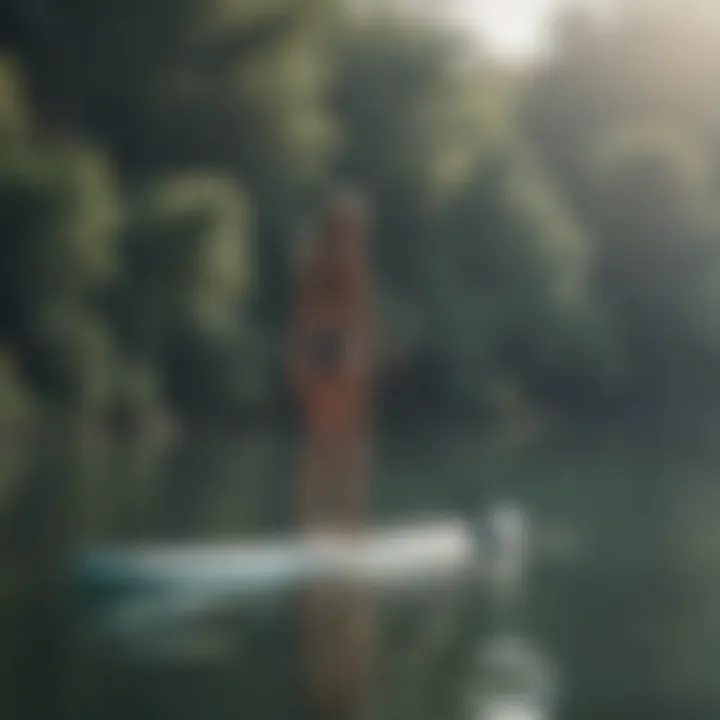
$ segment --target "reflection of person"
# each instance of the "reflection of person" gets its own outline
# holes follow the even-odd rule
[[[359,526],[364,512],[365,457],[370,407],[373,356],[371,305],[366,259],[369,212],[358,196],[344,193],[333,198],[321,219],[316,241],[298,272],[291,352],[291,375],[305,420],[304,456],[300,492],[301,522],[316,528],[319,524],[342,528]]]
[[[303,415],[304,433],[299,482],[299,521],[305,530],[359,531],[364,523],[367,474],[367,440],[371,406],[371,385],[373,370],[373,332],[366,252],[369,212],[360,198],[347,192],[334,196],[322,216],[314,242],[298,271],[291,341],[290,374]],[[316,716],[335,720],[353,720],[361,713],[366,700],[370,654],[369,605],[361,589],[345,586],[311,588],[302,598],[301,626],[304,669]]]

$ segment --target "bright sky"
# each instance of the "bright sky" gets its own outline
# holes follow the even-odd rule
[[[549,22],[560,7],[568,4],[571,0],[446,0],[450,10],[464,22],[475,24],[480,28],[492,50],[507,56],[524,56],[531,55],[540,50],[546,37]]]
[[[440,18],[449,16],[469,28],[477,28],[491,51],[507,58],[524,58],[542,51],[549,36],[552,20],[563,7],[573,6],[591,6],[597,9],[610,6],[614,0],[393,0],[393,6],[411,12],[421,12]],[[368,7],[383,8],[388,0],[346,0],[359,8]]]

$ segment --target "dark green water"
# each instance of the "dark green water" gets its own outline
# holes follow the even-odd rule
[[[720,718],[720,480],[720,448],[711,436],[689,442],[627,433],[580,433],[524,446],[492,446],[479,435],[470,434],[384,440],[376,454],[372,493],[375,518],[404,519],[450,511],[472,517],[497,498],[510,497],[523,505],[535,520],[537,545],[524,613],[517,618],[517,629],[551,655],[562,669],[563,691],[557,717],[575,720]],[[238,439],[217,436],[182,440],[169,448],[136,443],[61,442],[24,456],[2,468],[6,508],[4,524],[0,717],[182,720],[240,718],[300,718],[292,615],[288,607],[268,608],[251,616],[219,618],[194,638],[172,638],[208,651],[204,660],[181,661],[178,649],[170,650],[171,663],[152,655],[150,646],[141,653],[93,644],[77,629],[77,609],[66,581],[67,560],[80,545],[104,539],[218,539],[289,528],[291,515],[292,447],[280,438]],[[446,720],[463,717],[476,648],[490,637],[489,616],[481,597],[445,595],[382,608],[382,645],[376,694],[380,717]]]

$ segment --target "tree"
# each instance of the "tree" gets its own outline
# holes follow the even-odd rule
[[[647,127],[612,137],[598,162],[594,199],[594,219],[602,240],[598,254],[596,284],[604,303],[611,311],[632,365],[632,381],[637,393],[666,399],[686,395],[698,398],[708,392],[703,387],[718,360],[717,295],[714,288],[720,275],[719,219],[714,208],[710,169],[705,158],[692,141],[675,132],[653,132]]]
[[[210,408],[225,404],[239,411],[238,404],[250,398],[248,372],[256,380],[258,348],[252,348],[251,333],[244,338],[241,331],[251,322],[247,313],[247,304],[254,282],[251,246],[252,219],[248,203],[242,192],[229,177],[195,174],[163,177],[138,190],[130,211],[121,246],[125,273],[111,294],[111,307],[126,353],[131,357],[147,357],[157,364],[168,384],[167,393],[175,408],[191,415],[196,411],[206,415]],[[234,390],[227,384],[234,380],[238,389]]]
[[[105,366],[110,340],[104,336],[98,296],[117,271],[116,244],[121,202],[114,171],[102,153],[88,143],[37,139],[29,115],[22,105],[21,85],[7,80],[3,106],[5,148],[0,164],[0,223],[3,229],[0,245],[0,338],[17,353],[22,371],[39,391],[64,402],[78,399],[84,392],[97,393],[97,382],[87,370],[91,366],[99,369]]]
[[[717,13],[708,5],[698,6],[694,13],[673,4],[649,1],[620,9],[605,20],[578,11],[565,18],[555,54],[548,62],[536,68],[522,110],[525,129],[586,232],[591,248],[591,292],[608,322],[626,369],[626,399],[639,406],[684,402],[708,396],[704,388],[718,361],[714,320],[717,310],[715,286],[720,272],[717,257],[718,225],[712,199],[718,188],[713,170],[718,158],[717,112],[711,90],[720,60],[716,38],[720,32]]]

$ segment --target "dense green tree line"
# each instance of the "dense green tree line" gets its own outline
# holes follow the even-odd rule
[[[670,407],[708,399],[707,382],[720,364],[716,283],[720,267],[720,226],[714,206],[719,142],[712,82],[719,64],[717,22],[646,2],[609,20],[574,12],[559,23],[553,56],[518,70],[489,60],[473,37],[387,8],[356,16],[331,2],[103,2],[16,2],[5,3],[0,108],[0,212],[2,218],[0,332],[4,357],[20,378],[18,391],[45,407],[80,407],[107,417],[142,418],[155,406],[185,420],[253,420],[282,416],[281,337],[287,294],[286,272],[296,236],[324,189],[336,180],[350,178],[367,190],[379,210],[375,253],[384,318],[397,355],[387,388],[389,418],[496,420],[523,407],[578,412]]]

